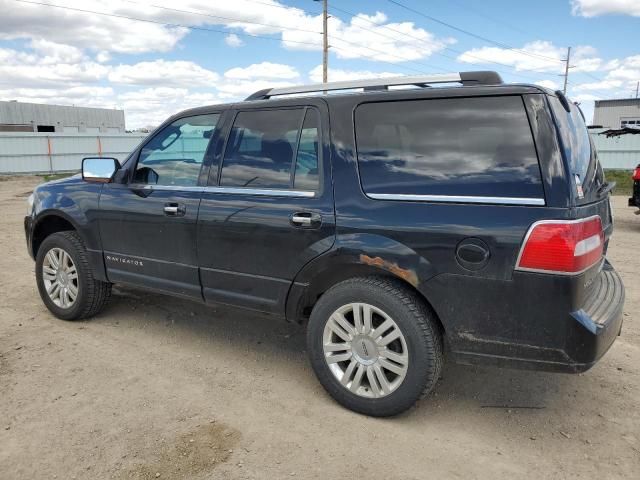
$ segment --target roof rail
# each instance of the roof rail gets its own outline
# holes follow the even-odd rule
[[[498,73],[493,71],[473,71],[457,73],[416,76],[407,76],[378,78],[361,80],[334,82],[313,84],[279,88],[262,89],[249,96],[245,100],[255,100],[268,99],[274,96],[340,90],[363,88],[365,90],[387,90],[390,86],[413,85],[421,87],[428,87],[433,84],[450,83],[459,83],[464,86],[475,85],[488,85],[503,84],[502,79]]]

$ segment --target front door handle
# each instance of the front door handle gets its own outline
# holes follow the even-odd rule
[[[164,207],[164,211],[165,215],[170,216],[184,216],[186,212],[186,209],[184,205],[181,205],[177,203],[167,203]]]
[[[298,212],[291,215],[290,220],[291,224],[298,227],[315,228],[319,227],[321,224],[321,215],[316,213],[306,212]]]

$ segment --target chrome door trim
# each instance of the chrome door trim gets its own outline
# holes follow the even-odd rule
[[[198,192],[202,192],[205,187],[199,186],[176,186],[166,185],[144,184],[129,184],[128,186],[130,189],[166,191],[181,191]]]
[[[133,189],[167,191],[191,191],[196,192],[219,193],[267,196],[294,197],[312,198],[316,196],[316,192],[312,191],[285,189],[263,189],[240,187],[209,186],[205,187],[201,186],[176,186],[160,185],[138,184],[130,184],[129,187]]]
[[[208,193],[219,193],[236,194],[249,195],[270,196],[299,197],[310,198],[315,197],[316,192],[312,191],[307,191],[287,189],[263,189],[239,187],[210,186],[208,187],[204,187],[204,191]]]
[[[453,203],[493,204],[514,205],[528,205],[545,206],[545,198],[523,197],[501,197],[479,196],[428,195],[412,194],[395,194],[367,193],[366,195],[371,198],[377,200],[415,201],[428,202]]]

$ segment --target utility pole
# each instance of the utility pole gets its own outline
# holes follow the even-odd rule
[[[566,96],[567,89],[568,75],[569,73],[570,63],[571,47],[568,47],[567,55],[565,63],[564,83],[563,92]]]
[[[328,0],[323,0],[323,83],[328,83],[328,47],[329,49],[328,40],[328,21],[327,6]]]
[[[640,85],[640,81],[638,81],[636,86],[636,90],[635,97],[637,99],[639,95]]]

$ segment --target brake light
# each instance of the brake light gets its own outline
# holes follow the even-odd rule
[[[640,181],[640,165],[635,168],[632,178],[635,181]]]
[[[516,269],[530,271],[566,274],[577,274],[599,262],[602,257],[604,248],[604,233],[599,215],[584,219],[571,221],[540,221],[533,224],[530,228],[526,236],[518,258]]]

